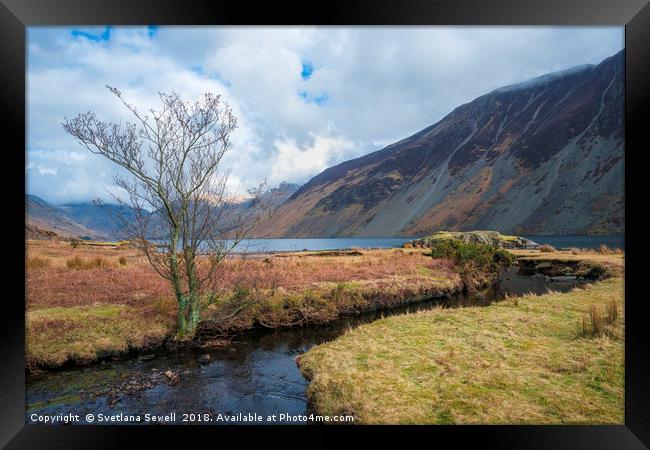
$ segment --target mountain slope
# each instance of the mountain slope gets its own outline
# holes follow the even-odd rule
[[[498,89],[457,108],[439,122],[405,139],[376,152],[329,168],[306,183],[285,202],[273,219],[256,229],[257,236],[292,237],[424,235],[439,229],[460,230],[489,229],[507,233],[554,234],[599,233],[622,233],[624,209],[623,80],[624,55],[622,51],[597,65],[588,65],[542,76],[526,82]]]
[[[26,230],[29,236],[35,237],[39,235],[46,237],[49,231],[65,237],[71,237],[78,238],[82,236],[88,236],[94,238],[101,236],[98,233],[74,221],[59,209],[40,198],[31,194],[27,194],[25,199],[26,215]]]

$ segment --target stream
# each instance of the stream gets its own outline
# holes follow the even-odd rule
[[[121,417],[120,423],[137,423],[147,414],[163,416],[176,411],[175,423],[183,424],[183,413],[194,414],[193,419],[211,417],[211,423],[233,423],[220,421],[215,422],[215,417],[235,416],[235,423],[250,423],[250,413],[265,416],[275,414],[279,416],[278,423],[306,423],[298,417],[306,414],[308,405],[305,393],[308,383],[301,374],[294,359],[314,346],[334,339],[350,328],[388,316],[432,308],[437,306],[454,307],[473,305],[482,306],[501,299],[506,295],[513,296],[529,293],[542,294],[551,290],[565,292],[576,286],[576,281],[551,282],[544,277],[530,277],[519,275],[515,266],[501,273],[499,285],[479,293],[425,301],[391,310],[371,312],[343,318],[331,324],[278,330],[256,330],[237,336],[229,347],[215,350],[191,349],[158,352],[152,359],[134,358],[115,361],[103,361],[89,366],[71,368],[35,375],[26,382],[26,423],[33,423],[35,415],[47,416],[79,414],[82,419],[76,423],[85,424],[84,417],[89,414]],[[171,370],[180,374],[179,383],[171,385],[163,381],[150,388],[131,393],[119,391],[115,396],[115,385],[127,386],[130,380],[148,373],[164,379],[163,371]],[[207,364],[199,362],[199,357],[210,354],[210,360]],[[113,389],[112,396],[101,394]]]

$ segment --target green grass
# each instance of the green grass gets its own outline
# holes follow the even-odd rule
[[[29,362],[47,366],[57,366],[69,360],[80,362],[94,361],[100,354],[116,354],[125,352],[132,348],[145,348],[161,341],[170,333],[170,324],[128,306],[113,304],[102,304],[89,306],[42,308],[27,312],[26,318],[27,334],[27,358]]]
[[[571,292],[513,298],[482,308],[439,309],[386,318],[354,329],[334,341],[315,347],[299,358],[300,369],[312,380],[307,394],[320,414],[353,413],[356,423],[406,423],[429,424],[464,423],[603,423],[622,424],[624,419],[624,399],[623,282],[621,278],[613,278]],[[616,302],[618,314],[612,326],[619,332],[593,337],[581,337],[579,330],[592,307],[606,308]]]

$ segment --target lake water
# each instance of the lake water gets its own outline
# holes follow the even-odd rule
[[[310,250],[314,251],[356,248],[390,248],[401,247],[404,243],[414,239],[413,237],[394,237],[392,238],[314,238],[250,239],[241,242],[236,249],[237,252],[251,253]],[[624,249],[624,235],[583,236],[523,236],[540,244],[548,244],[558,248],[576,247],[581,248],[596,248],[604,244],[611,248],[619,248]]]

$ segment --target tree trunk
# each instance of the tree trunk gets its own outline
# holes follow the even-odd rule
[[[200,308],[199,299],[198,295],[192,295],[190,298],[189,311],[189,315],[188,322],[187,331],[193,338],[197,326],[200,320]]]
[[[170,278],[178,304],[177,328],[176,339],[185,339],[192,338],[196,324],[192,323],[190,311],[194,302],[193,299],[197,296],[190,287],[190,291],[187,295],[183,295],[181,276],[176,247],[179,237],[179,231],[176,227],[172,233],[170,245]]]
[[[186,334],[188,330],[187,310],[188,308],[188,300],[185,296],[181,295],[177,297],[178,305],[177,331],[177,338],[183,338]]]
[[[193,248],[185,247],[184,252],[186,271],[189,292],[187,297],[188,301],[187,308],[187,324],[185,334],[188,339],[193,337],[197,326],[200,320],[200,296],[198,284],[198,280],[196,271],[195,252]]]
[[[179,306],[178,308],[177,331],[177,339],[187,340],[193,338],[195,331],[200,319],[200,313],[199,296],[195,293],[190,293],[187,295],[181,295],[178,301]]]

